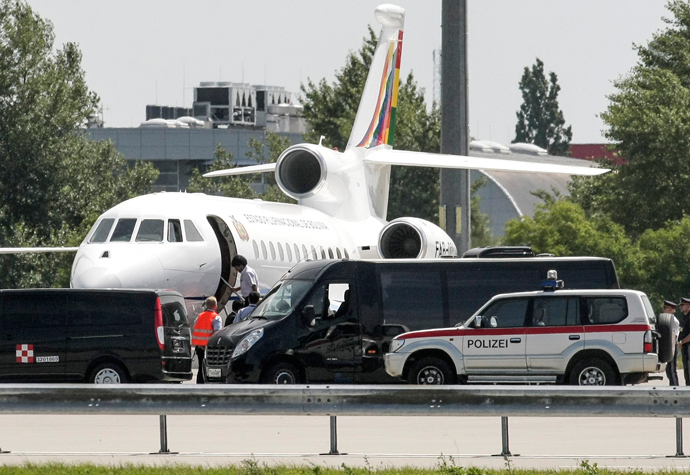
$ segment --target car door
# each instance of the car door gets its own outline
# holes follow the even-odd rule
[[[13,292],[9,291],[2,294],[2,317],[0,321],[0,379],[7,381],[33,381],[40,382],[63,381],[65,374],[65,349],[66,333],[65,322],[66,292],[58,292],[42,291],[38,292],[26,291]]]
[[[337,382],[353,382],[357,359],[361,362],[361,327],[357,317],[356,306],[350,302],[353,286],[350,282],[339,281],[325,283],[317,287],[307,299],[305,305],[314,307],[314,318],[307,328],[307,333],[300,338],[300,348],[296,350],[304,362],[308,381]]]
[[[482,320],[484,324],[478,328],[468,329],[462,338],[462,351],[467,374],[492,373],[500,374],[505,373],[517,373],[521,374],[526,372],[526,329],[525,324],[529,299],[525,298],[509,298],[495,301],[483,311]]]
[[[563,373],[572,354],[585,346],[585,331],[581,321],[580,312],[580,299],[576,296],[563,297],[553,296],[535,297],[532,303],[530,325],[527,329],[526,339],[527,343],[526,348],[528,371],[536,373]]]

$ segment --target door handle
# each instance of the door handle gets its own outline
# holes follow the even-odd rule
[[[569,335],[569,340],[578,340],[580,339],[580,335]]]
[[[521,338],[511,338],[510,341],[512,343],[519,343],[521,342]]]

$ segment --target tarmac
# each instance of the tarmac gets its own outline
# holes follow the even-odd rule
[[[57,414],[53,415],[0,415],[0,450],[9,452],[0,454],[0,465],[53,462],[76,463],[87,462],[106,465],[136,464],[161,465],[221,466],[246,464],[336,467],[367,467],[373,470],[384,467],[404,467],[437,468],[444,466],[495,468],[577,469],[582,466],[617,469],[669,469],[690,470],[690,460],[676,450],[676,419],[660,418],[569,418],[515,417],[508,420],[508,453],[503,454],[501,419],[496,417],[428,417],[394,416],[337,418],[337,438],[332,446],[330,435],[330,418],[325,416],[167,416],[167,446],[162,445],[159,416],[94,416]],[[645,383],[654,386],[668,386],[668,381]],[[165,447],[170,453],[160,453]]]

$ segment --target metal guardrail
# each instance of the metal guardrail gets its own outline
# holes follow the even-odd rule
[[[690,415],[690,387],[612,387],[594,388],[539,386],[461,386],[355,385],[288,385],[284,386],[252,385],[102,385],[66,384],[1,384],[0,389],[0,414],[104,414],[159,415],[161,426],[161,453],[168,453],[166,415],[302,415],[331,417],[331,454],[338,454],[336,416],[500,416],[502,420],[503,455],[511,455],[508,446],[508,417],[655,417],[676,418],[676,456],[684,456],[682,444],[682,417]]]

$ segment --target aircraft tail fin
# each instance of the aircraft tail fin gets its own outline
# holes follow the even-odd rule
[[[348,143],[347,148],[356,147],[371,148],[381,145],[387,145],[392,146],[394,141],[399,79],[399,71],[402,52],[402,44],[405,9],[394,5],[385,4],[377,7],[375,14],[377,21],[382,24],[382,28],[372,61],[363,93]]]

